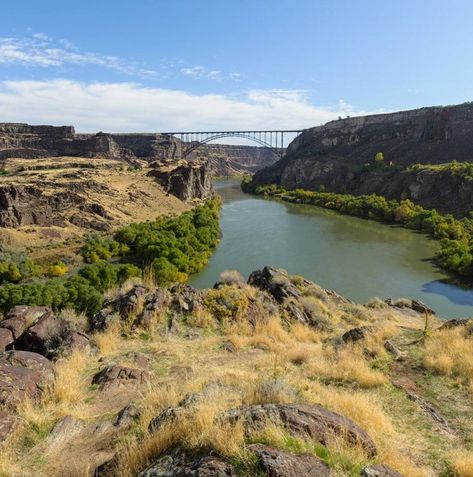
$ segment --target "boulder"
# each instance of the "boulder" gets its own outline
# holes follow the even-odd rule
[[[441,330],[450,329],[459,327],[463,327],[467,328],[469,332],[473,331],[473,319],[471,318],[466,318],[464,319],[451,319],[443,323],[438,329]]]
[[[53,377],[52,363],[47,359],[39,354],[23,351],[10,351],[0,356],[0,404],[8,405],[12,405],[18,401],[27,397],[34,400],[38,399],[46,382]]]
[[[151,295],[146,296],[143,312],[138,316],[134,325],[146,328],[150,328],[155,321],[156,317],[163,313],[167,305],[169,300],[169,296],[167,290],[163,288],[156,288]]]
[[[20,424],[20,419],[16,416],[0,410],[0,447],[4,443]]]
[[[360,476],[363,477],[402,477],[402,475],[393,469],[385,465],[379,464],[378,465],[374,465],[363,468]]]
[[[237,473],[231,465],[227,463],[218,456],[206,453],[202,454],[193,454],[178,448],[172,450],[161,456],[150,466],[139,474],[138,477],[236,477]]]
[[[14,342],[14,339],[13,334],[9,329],[5,328],[0,328],[0,353],[3,351],[10,345]]]
[[[341,337],[341,341],[344,343],[355,343],[359,341],[364,340],[369,334],[373,332],[373,327],[367,326],[362,326],[360,327],[353,328],[344,333]]]
[[[144,370],[117,365],[113,364],[105,367],[93,377],[92,384],[98,384],[104,387],[129,384],[140,385],[148,381],[150,377],[148,372]]]
[[[265,445],[259,444],[255,444],[248,447],[258,458],[267,473],[268,477],[330,477],[330,470],[329,466],[317,457],[311,454],[303,454],[297,455],[274,449]]]
[[[283,270],[279,270],[272,267],[265,266],[263,269],[254,271],[249,275],[248,284],[265,291],[269,292],[280,304],[287,298],[291,297],[298,298],[300,297],[300,293],[296,286],[291,283],[287,273]]]
[[[330,437],[334,434],[343,436],[350,442],[361,446],[370,457],[377,455],[377,449],[372,439],[362,428],[346,417],[334,412],[330,411],[319,405],[315,404],[264,404],[256,405],[228,411],[226,417],[232,422],[241,421],[247,431],[263,427],[268,423],[285,428],[288,432],[294,435],[309,438],[325,445],[329,442]]]
[[[50,310],[47,310],[36,322],[25,331],[19,340],[21,348],[30,351],[45,355],[47,355],[50,344],[54,346],[53,342],[58,341],[62,331],[61,322]]]
[[[120,428],[126,428],[131,426],[134,422],[140,418],[141,412],[139,408],[135,405],[131,403],[126,406],[119,412],[113,426]]]
[[[172,311],[181,314],[194,311],[201,302],[201,292],[187,284],[179,284],[172,287],[170,291],[172,295],[170,306]]]
[[[40,318],[44,315],[52,312],[47,307],[34,307],[19,305],[12,308],[7,315],[5,320],[0,323],[0,328],[4,328],[10,330],[13,335],[14,340],[19,339],[24,332],[28,328]]]

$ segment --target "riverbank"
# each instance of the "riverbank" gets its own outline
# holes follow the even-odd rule
[[[291,190],[274,185],[254,186],[249,179],[242,182],[242,189],[246,192],[269,197],[274,197],[288,202],[313,205],[337,211],[341,213],[401,226],[409,229],[418,230],[427,234],[439,241],[439,249],[436,253],[436,262],[445,270],[467,279],[473,279],[473,220],[469,218],[457,219],[450,215],[442,215],[433,210],[425,209],[409,200],[396,201],[374,194],[357,196],[346,194],[308,191],[300,189]]]
[[[358,303],[365,303],[375,296],[395,299],[403,297],[421,300],[436,311],[439,316],[447,318],[460,318],[473,315],[473,292],[462,288],[449,280],[449,276],[431,263],[438,246],[436,241],[416,231],[347,215],[312,205],[297,204],[279,200],[269,200],[261,196],[244,193],[237,181],[222,181],[213,184],[215,189],[222,199],[222,207],[220,216],[221,238],[206,267],[189,279],[188,284],[203,289],[213,286],[222,271],[235,268],[247,277],[255,267],[262,267],[268,263],[305,277],[340,293]]]

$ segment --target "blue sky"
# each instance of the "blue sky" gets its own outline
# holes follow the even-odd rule
[[[317,125],[341,115],[388,111],[438,104],[451,104],[473,100],[473,2],[469,0],[396,0],[252,0],[105,0],[68,2],[52,0],[17,0],[2,3],[0,28],[0,121],[18,121],[34,123],[73,124],[81,131],[117,131],[232,128],[296,128]]]

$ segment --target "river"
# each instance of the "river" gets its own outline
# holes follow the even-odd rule
[[[212,287],[223,270],[236,269],[247,277],[250,272],[266,265],[287,269],[289,273],[303,276],[326,288],[332,289],[356,302],[363,303],[375,296],[386,298],[406,297],[420,299],[435,310],[438,315],[447,318],[473,316],[473,290],[466,290],[450,283],[446,275],[434,267],[431,261],[438,244],[424,235],[410,230],[349,216],[313,206],[293,204],[253,196],[242,192],[236,180],[222,180],[213,184],[223,201],[221,220],[222,239],[205,269],[191,278],[188,283],[199,288]]]

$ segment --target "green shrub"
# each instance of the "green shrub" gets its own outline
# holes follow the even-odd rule
[[[394,201],[375,194],[356,196],[345,194],[309,191],[298,189],[289,191],[274,184],[254,187],[250,182],[242,184],[243,190],[261,195],[276,197],[290,202],[314,205],[338,211],[345,214],[391,223],[395,223],[407,228],[419,230],[428,234],[441,241],[437,257],[438,264],[443,268],[451,272],[468,277],[473,277],[473,218],[456,219],[451,215],[441,215],[437,211],[425,209],[409,200]],[[466,171],[473,174],[473,164],[454,164],[447,166],[455,173],[462,174]]]
[[[57,278],[29,283],[19,283],[23,278],[37,276],[41,270],[33,262],[26,260],[18,265],[10,261],[0,261],[0,307],[0,311],[6,312],[13,306],[17,304],[50,306],[56,310],[70,308],[76,311],[91,314],[100,310],[103,300],[102,293],[106,290],[121,284],[130,278],[142,276],[142,270],[133,263],[116,264],[105,262],[111,258],[128,254],[131,261],[147,268],[151,266],[156,282],[160,285],[167,285],[171,283],[185,281],[189,274],[200,270],[206,263],[219,238],[219,214],[220,204],[218,200],[212,200],[177,217],[160,218],[152,222],[132,224],[117,231],[113,240],[97,236],[89,237],[82,250],[84,260],[89,263],[80,269],[75,276],[67,278]],[[50,276],[57,277],[67,272],[67,266],[61,262],[57,262],[46,271]]]

